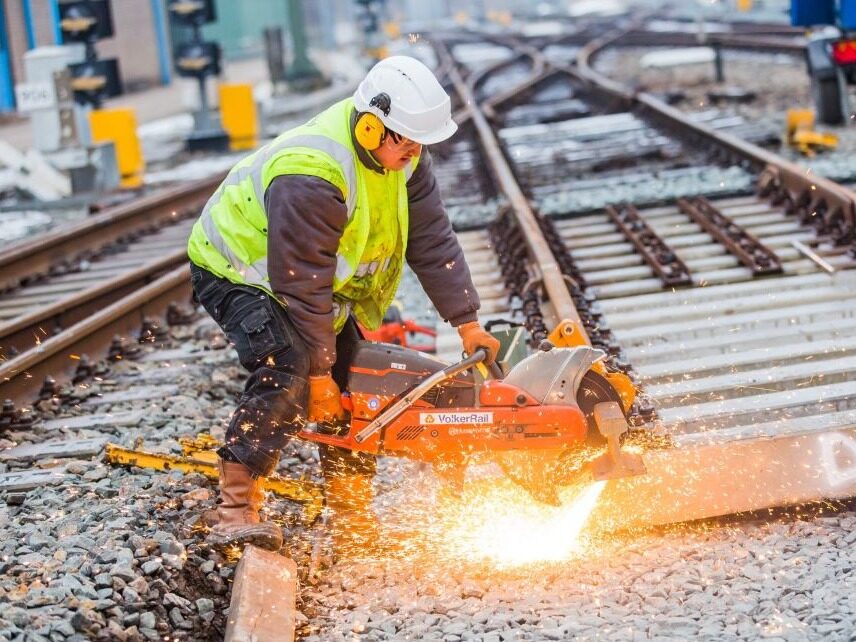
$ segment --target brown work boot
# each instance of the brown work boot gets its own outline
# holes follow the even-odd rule
[[[241,463],[229,462],[220,459],[218,463],[220,500],[217,510],[219,521],[212,529],[207,538],[208,543],[219,548],[237,545],[250,544],[273,551],[279,550],[283,542],[282,531],[275,524],[261,521],[259,514],[264,498],[262,478],[253,478],[249,469]]]
[[[328,524],[337,558],[347,558],[371,556],[379,553],[383,547],[380,538],[378,522],[371,506],[374,496],[371,476],[354,474],[346,475],[330,475],[325,481],[325,497],[327,506],[332,512]]]

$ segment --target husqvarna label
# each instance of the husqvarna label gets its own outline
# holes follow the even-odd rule
[[[466,413],[456,412],[426,412],[419,415],[420,424],[429,425],[435,424],[444,425],[483,424],[489,424],[493,423],[493,412],[470,412]]]

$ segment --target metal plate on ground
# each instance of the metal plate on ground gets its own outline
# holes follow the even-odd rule
[[[98,397],[94,397],[86,400],[83,405],[88,406],[93,406],[123,402],[148,400],[157,401],[178,394],[179,390],[178,386],[172,385],[166,385],[162,386],[143,386],[121,391],[117,391],[106,393]]]
[[[0,461],[14,461],[25,462],[48,458],[56,458],[79,457],[97,455],[103,448],[107,441],[107,437],[95,437],[94,438],[67,440],[54,440],[37,444],[23,445],[8,449],[0,452]]]
[[[138,425],[145,417],[147,413],[140,411],[122,412],[86,415],[61,418],[49,420],[44,423],[44,428],[48,430],[67,429],[74,429],[101,428],[107,426],[131,426]]]
[[[24,491],[43,486],[56,484],[61,482],[67,478],[66,474],[60,471],[52,470],[27,470],[0,474],[0,491]]]
[[[252,640],[256,642],[290,642],[294,640],[297,582],[297,570],[294,560],[247,544],[235,572],[227,629],[224,638],[225,642],[242,642]]]

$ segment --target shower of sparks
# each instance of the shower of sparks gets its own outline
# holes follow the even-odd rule
[[[445,553],[449,558],[489,564],[497,568],[506,569],[544,562],[557,562],[573,558],[583,549],[582,533],[606,483],[598,482],[582,487],[559,507],[550,506],[536,502],[522,489],[513,486],[496,484],[495,480],[489,483],[468,485],[463,497],[452,504],[440,507]]]

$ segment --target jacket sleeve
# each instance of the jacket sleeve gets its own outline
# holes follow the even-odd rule
[[[409,233],[406,257],[408,263],[417,276],[423,288],[441,316],[455,327],[467,322],[476,320],[480,302],[461,248],[441,200],[439,188],[433,173],[431,156],[425,149],[416,170],[407,183],[409,206]]]
[[[333,325],[332,290],[335,272],[337,248],[347,220],[347,210],[342,192],[330,182],[313,176],[299,175],[281,175],[273,179],[265,193],[265,204],[268,220],[268,267],[272,292],[287,304],[289,316],[309,350],[311,374],[319,374],[331,368],[336,359],[336,338]]]

